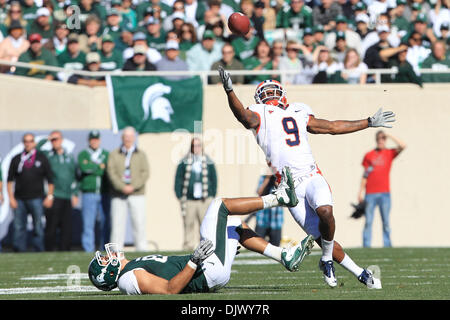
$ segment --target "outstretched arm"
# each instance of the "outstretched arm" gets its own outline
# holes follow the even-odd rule
[[[137,280],[139,288],[142,294],[175,294],[179,293],[188,285],[198,268],[204,260],[214,253],[214,250],[212,241],[208,239],[203,239],[200,243],[183,269],[177,274],[169,280],[160,277],[143,270],[133,270]]]
[[[219,74],[225,90],[228,100],[228,104],[234,115],[239,122],[243,124],[246,129],[256,129],[259,127],[260,121],[258,114],[248,109],[245,109],[243,105],[239,99],[234,92],[232,86],[232,82],[229,73],[219,66]]]
[[[362,130],[371,127],[382,127],[393,128],[388,123],[396,121],[394,120],[395,114],[390,111],[382,112],[382,109],[380,108],[375,115],[366,119],[362,120],[358,120],[352,121],[342,120],[330,121],[322,119],[317,119],[311,115],[308,124],[307,128],[308,132],[315,134],[344,134]]]

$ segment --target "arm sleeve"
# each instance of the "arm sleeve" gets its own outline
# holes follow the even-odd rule
[[[180,163],[177,167],[175,178],[174,190],[177,198],[180,199],[181,199],[182,195],[183,181],[184,173],[185,169],[184,171],[185,165],[184,167],[183,162],[180,162]]]
[[[149,177],[149,166],[148,162],[147,157],[145,153],[141,152],[141,158],[142,156],[141,162],[142,166],[140,169],[138,177],[132,177],[131,185],[132,185],[134,189],[141,189],[145,184]]]
[[[211,192],[210,196],[215,197],[217,193],[217,175],[216,171],[215,166],[214,164],[209,164],[208,174],[209,176],[209,183]]]

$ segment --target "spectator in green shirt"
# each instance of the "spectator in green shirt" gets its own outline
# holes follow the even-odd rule
[[[101,50],[99,51],[101,62],[100,66],[103,70],[110,71],[114,70],[121,69],[123,65],[123,60],[122,53],[115,48],[115,44],[112,37],[107,34],[102,37],[102,43]]]
[[[38,8],[35,3],[34,0],[24,0],[20,3],[22,3],[22,15],[23,19],[24,19],[30,23],[36,18],[36,12],[38,9]]]
[[[75,33],[73,33],[68,36],[67,41],[67,46],[65,50],[60,54],[57,57],[58,62],[59,66],[65,69],[78,70],[82,70],[85,64],[86,55],[80,48],[78,40],[78,35]],[[64,73],[60,72],[62,73],[58,73],[58,78],[63,81],[68,77],[68,73]]]
[[[258,44],[255,49],[253,56],[252,56],[242,61],[246,70],[270,70],[277,69],[279,65],[274,65],[272,57],[272,52],[269,43],[265,40],[260,40]],[[263,75],[252,76],[246,76],[245,79],[246,83],[257,84],[267,79],[273,79],[278,80],[279,76]]]
[[[256,47],[261,39],[256,35],[256,31],[251,24],[248,34],[243,35],[245,36],[238,37],[231,41],[236,55],[236,58],[242,61],[252,56]]]
[[[408,46],[403,43],[399,46],[394,48],[385,48],[380,51],[380,57],[383,61],[388,63],[388,67],[397,69],[397,73],[390,75],[390,80],[387,76],[382,78],[382,82],[407,83],[414,83],[422,87],[422,78],[415,73],[413,68],[411,64],[406,59],[408,50]]]
[[[313,28],[313,22],[312,9],[304,4],[304,0],[291,0],[289,8],[287,6],[278,12],[277,17],[277,28],[284,28],[303,29],[307,27]]]
[[[432,46],[432,51],[430,55],[423,61],[421,68],[430,68],[434,70],[450,71],[450,57],[446,49],[445,43],[442,41],[436,41]],[[430,73],[422,75],[424,82],[450,82],[450,73]]]
[[[40,7],[36,12],[36,19],[32,22],[27,25],[27,34],[37,33],[41,35],[44,43],[52,39],[54,32],[54,27],[51,22],[51,15],[49,10],[45,7]]]
[[[30,48],[20,56],[18,61],[28,63],[40,65],[55,66],[59,66],[55,56],[48,50],[44,48],[41,42],[42,37],[39,33],[34,33],[29,36]],[[17,67],[15,74],[18,75],[49,80],[53,80],[55,77],[55,73],[49,71],[33,68],[23,68]]]
[[[410,25],[409,21],[404,17],[404,12],[407,5],[407,1],[405,0],[398,0],[396,1],[397,7],[391,9],[389,12],[391,20],[391,27],[394,28],[394,26],[397,30],[398,35],[401,37],[405,36],[408,31],[409,31]]]
[[[40,149],[48,158],[52,170],[54,186],[54,197],[52,206],[45,209],[46,222],[44,239],[46,251],[54,251],[57,246],[60,251],[70,251],[72,240],[72,209],[78,205],[77,163],[73,155],[65,150],[63,146],[63,136],[60,131],[56,130],[51,132],[48,138],[52,147],[50,151]],[[44,139],[38,143],[38,150],[48,141]],[[60,234],[59,241],[57,241],[56,235],[59,228]]]

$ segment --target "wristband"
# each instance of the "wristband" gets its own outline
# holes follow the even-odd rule
[[[191,260],[189,260],[187,264],[188,266],[195,270],[197,269],[197,264],[196,264]]]
[[[372,126],[372,122],[371,117],[369,117],[367,118],[368,122],[368,126],[371,127]]]

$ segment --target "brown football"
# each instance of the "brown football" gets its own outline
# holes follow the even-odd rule
[[[250,29],[250,21],[247,16],[239,12],[234,12],[236,13],[231,14],[228,20],[228,26],[232,33],[238,35],[244,35],[248,33]]]

